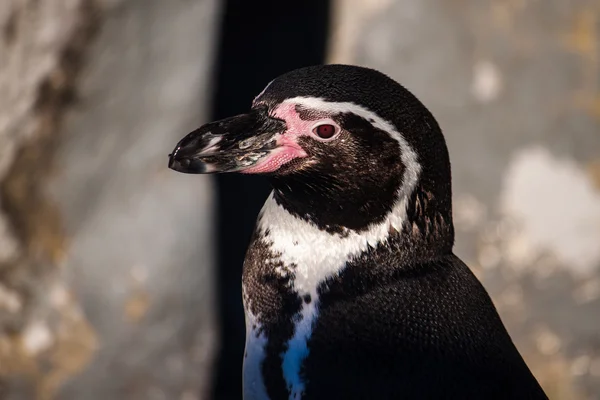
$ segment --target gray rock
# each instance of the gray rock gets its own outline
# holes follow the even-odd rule
[[[1,53],[10,63],[0,62],[0,89],[11,96],[0,99],[0,172],[9,224],[1,224],[0,261],[11,260],[9,280],[0,282],[0,306],[12,307],[15,318],[0,318],[0,359],[9,361],[0,370],[9,398],[105,399],[110,398],[145,399],[191,399],[204,397],[211,377],[210,369],[216,344],[213,296],[212,186],[210,178],[179,175],[166,169],[167,155],[179,139],[203,121],[210,84],[208,77],[212,65],[217,6],[216,1],[160,1],[132,0],[91,2],[83,1],[12,1],[0,4],[0,18],[5,36]],[[26,355],[17,360],[18,348]]]

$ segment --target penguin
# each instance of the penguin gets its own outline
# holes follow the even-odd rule
[[[389,399],[548,399],[545,393],[517,350],[486,290],[463,261],[453,253],[454,237],[449,153],[441,129],[429,110],[407,89],[380,71],[352,65],[319,65],[293,70],[274,79],[253,101],[250,112],[206,124],[184,137],[169,156],[169,167],[177,172],[199,174],[234,172],[267,176],[273,189],[260,213],[243,265],[242,288],[246,328],[246,339],[243,366],[243,397],[247,400]]]

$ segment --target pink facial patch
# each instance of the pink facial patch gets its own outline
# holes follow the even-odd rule
[[[286,146],[275,149],[265,158],[255,165],[247,169],[241,171],[239,172],[250,174],[268,173],[276,171],[283,165],[296,158],[305,157],[306,153],[301,149]]]
[[[315,121],[302,120],[296,111],[295,104],[285,103],[277,107],[272,116],[286,121],[287,131],[279,136],[276,143],[278,147],[274,150],[266,157],[254,166],[239,172],[251,174],[266,173],[277,171],[283,165],[296,158],[300,158],[308,156],[297,142],[297,137],[310,135],[311,129]]]
[[[313,120],[304,120],[300,118],[300,116],[296,110],[296,104],[290,103],[285,103],[278,106],[273,113],[274,117],[281,119],[286,121],[287,130],[281,137],[292,141],[295,143],[298,137],[303,136],[308,136],[311,134],[311,130],[317,121]]]

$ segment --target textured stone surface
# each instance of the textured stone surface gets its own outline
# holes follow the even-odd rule
[[[0,397],[12,399],[57,398],[66,399],[192,399],[205,397],[211,375],[210,368],[216,343],[213,309],[212,185],[209,178],[192,179],[166,170],[167,154],[180,137],[203,121],[209,87],[208,76],[213,59],[214,31],[218,13],[216,1],[74,0],[9,1],[0,3],[0,152],[0,174],[3,212],[0,219]]]
[[[81,67],[81,53],[92,37],[97,25],[92,8],[81,1],[24,1],[11,0],[0,3],[0,174],[0,394],[5,398],[46,398],[57,389],[67,376],[87,362],[94,344],[94,335],[77,303],[66,296],[54,296],[60,289],[60,276],[56,268],[64,252],[64,236],[59,215],[53,203],[43,195],[43,182],[50,175],[56,140],[64,112],[72,97],[72,89]]]
[[[34,135],[39,126],[38,115],[33,111],[37,100],[40,85],[47,79],[60,63],[61,52],[75,28],[78,15],[78,1],[49,0],[40,2],[25,0],[7,0],[0,3],[0,93],[0,110],[0,180],[4,177],[15,156],[16,149],[22,141]]]
[[[558,399],[597,398],[600,388],[600,201],[597,168],[600,152],[600,111],[598,104],[600,85],[600,1],[430,0],[367,1],[341,0],[336,3],[340,12],[334,32],[338,35],[331,52],[331,61],[362,64],[380,69],[410,88],[432,111],[445,131],[453,165],[457,251],[484,281],[516,341],[551,398]]]

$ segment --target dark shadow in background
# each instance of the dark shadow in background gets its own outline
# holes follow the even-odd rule
[[[216,80],[212,119],[219,119],[247,111],[254,97],[273,79],[284,72],[304,66],[325,63],[329,18],[330,0],[305,0],[292,2],[277,0],[225,0],[224,5],[216,67]],[[218,226],[217,301],[222,344],[218,356],[213,385],[212,398],[225,400],[240,399],[242,378],[241,371],[245,338],[245,332],[241,293],[242,265],[249,239],[254,227],[256,217],[270,190],[265,179],[257,176],[217,175]]]

